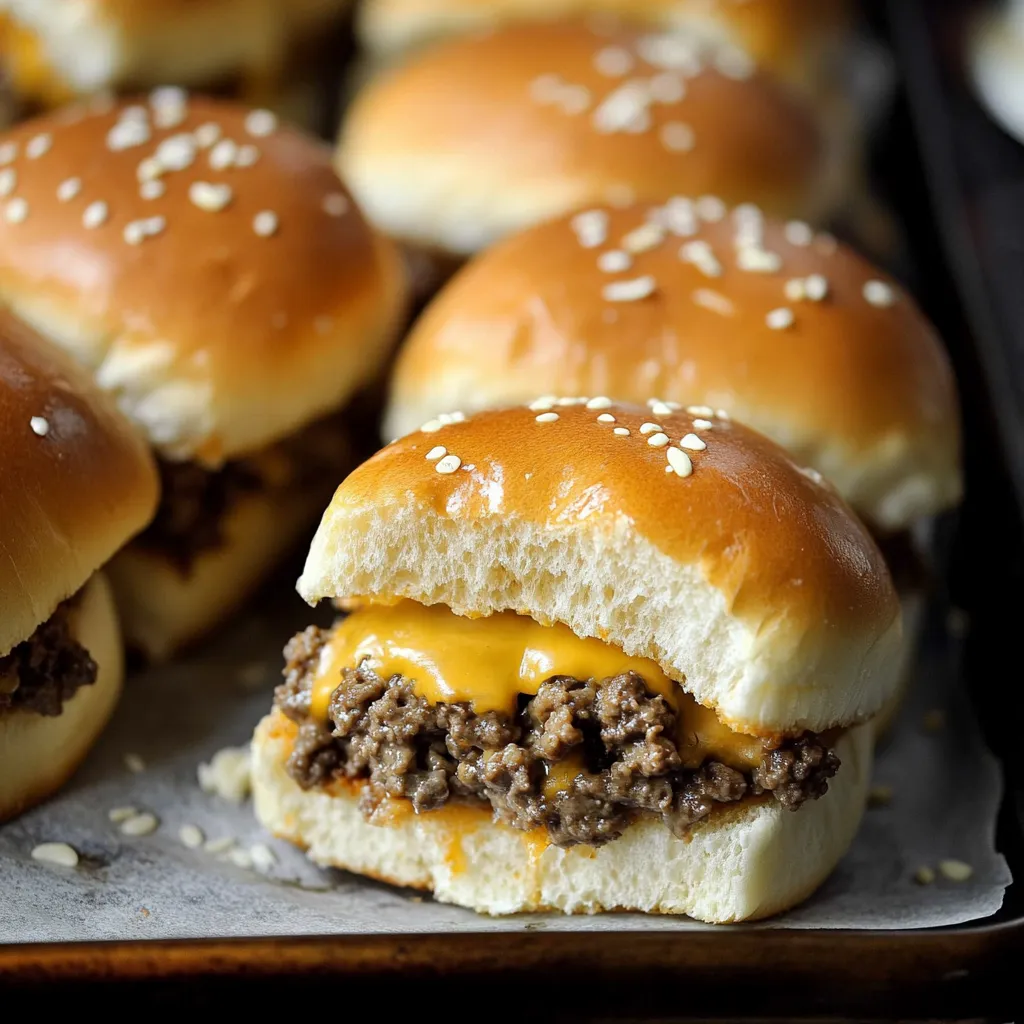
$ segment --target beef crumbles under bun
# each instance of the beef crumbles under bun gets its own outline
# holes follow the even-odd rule
[[[154,524],[109,567],[128,637],[152,656],[162,656],[207,630],[238,604],[310,524],[330,492],[323,482],[342,473],[350,457],[350,428],[371,433],[365,418],[345,424],[339,411],[380,373],[403,313],[405,283],[399,259],[391,244],[369,227],[332,169],[329,148],[263,110],[191,97],[178,89],[161,89],[141,101],[73,107],[24,124],[0,137],[0,296],[22,317],[85,364],[147,437],[160,458],[163,496]]]

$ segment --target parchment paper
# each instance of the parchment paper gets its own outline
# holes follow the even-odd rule
[[[341,873],[319,871],[288,845],[263,835],[248,804],[236,805],[199,789],[196,767],[224,746],[244,744],[270,703],[284,638],[317,616],[290,596],[258,613],[182,663],[130,679],[126,695],[104,739],[67,789],[49,804],[0,829],[0,942],[392,932],[511,931],[683,930],[706,927],[685,919],[623,914],[587,917],[536,915],[493,919]],[[857,841],[830,881],[805,906],[758,927],[892,929],[948,925],[985,917],[998,910],[1011,875],[994,846],[994,824],[1001,793],[999,767],[982,743],[965,697],[956,690],[958,643],[937,613],[922,655],[915,691],[893,738],[878,755],[877,782],[893,786],[892,803],[868,812]],[[197,824],[209,839],[234,836],[240,849],[266,842],[278,859],[266,875],[202,849],[188,849],[178,837],[183,824]],[[162,823],[154,834],[131,839],[107,818],[110,809],[127,806],[155,813]],[[970,880],[956,883],[940,876],[929,886],[913,881],[917,868],[954,857],[974,867]],[[71,843],[82,857],[78,868],[60,868],[30,859],[35,845],[51,841]],[[931,732],[922,725],[927,711],[944,708],[947,727]],[[127,754],[143,758],[146,770],[133,774],[124,763]]]

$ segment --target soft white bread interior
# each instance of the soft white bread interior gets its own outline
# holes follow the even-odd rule
[[[323,503],[323,491],[261,491],[241,496],[223,520],[224,543],[197,555],[188,571],[179,568],[168,556],[138,541],[123,549],[107,567],[121,617],[126,642],[142,651],[151,661],[161,661],[200,637],[239,608],[271,570],[301,541]]]
[[[370,824],[358,809],[359,784],[302,790],[285,770],[297,727],[276,710],[258,725],[252,747],[252,785],[257,817],[272,833],[307,849],[313,862],[432,892],[436,898],[494,915],[553,909],[571,913],[625,910],[687,915],[707,922],[724,923],[766,917],[789,908],[809,896],[831,872],[852,841],[862,815],[871,772],[872,736],[869,725],[848,730],[834,747],[842,763],[825,796],[791,812],[773,800],[748,801],[695,824],[685,840],[677,838],[659,821],[645,820],[628,827],[620,838],[599,848],[560,848],[491,820],[490,808],[457,806],[418,815],[398,806],[378,824]]]
[[[336,492],[314,538],[298,587],[304,599],[351,598],[383,602],[404,597],[428,605],[441,603],[470,618],[510,609],[543,623],[564,622],[579,636],[600,638],[633,655],[652,659],[700,703],[714,709],[729,726],[754,735],[824,730],[873,716],[893,691],[893,662],[900,639],[899,605],[884,559],[866,529],[815,472],[803,470],[770,440],[706,409],[639,408],[593,399],[547,399],[529,406],[434,422],[388,446],[352,473]]]
[[[94,743],[109,719],[120,696],[123,679],[123,652],[117,617],[110,589],[104,575],[97,573],[86,583],[73,614],[73,636],[90,654],[99,668],[94,684],[81,687],[64,705],[60,715],[51,717],[24,710],[0,713],[0,822],[13,817],[50,796],[71,776]]]

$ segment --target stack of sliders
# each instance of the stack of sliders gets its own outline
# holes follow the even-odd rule
[[[151,519],[157,503],[157,475],[148,447],[83,369],[6,313],[0,314],[0,575],[0,822],[48,797],[69,777],[97,738],[119,698],[123,674],[122,642],[110,589],[100,568]]]
[[[533,228],[503,242],[465,267],[427,308],[402,348],[393,376],[385,426],[388,437],[399,437],[447,409],[476,410],[529,400],[540,391],[568,395],[606,393],[636,403],[653,394],[664,400],[724,409],[787,448],[796,459],[827,477],[881,540],[904,601],[906,660],[912,652],[913,626],[923,610],[925,565],[911,533],[957,502],[961,493],[959,412],[954,378],[943,345],[910,296],[888,276],[827,234],[815,233],[806,223],[775,220],[748,203],[729,210],[720,200],[675,198],[663,204],[594,208]]]
[[[449,266],[521,228],[587,205],[663,199],[680,191],[693,195],[714,192],[729,202],[753,201],[780,215],[822,219],[835,210],[847,192],[845,148],[809,102],[766,73],[738,45],[693,31],[665,33],[573,21],[505,26],[487,35],[456,38],[420,53],[373,81],[357,96],[344,125],[338,153],[339,168],[371,221],[412,250]]]
[[[270,103],[289,95],[302,65],[297,52],[332,24],[348,6],[348,0],[93,0],[71,4],[61,0],[0,0],[0,56],[15,93],[30,105],[58,106],[77,97],[112,90],[149,88],[168,81],[190,86],[233,85],[247,100]]]
[[[286,648],[286,679],[253,740],[253,784],[257,815],[270,830],[306,848],[315,862],[434,892],[438,898],[484,911],[639,909],[725,922],[767,916],[808,897],[843,855],[859,824],[871,766],[871,719],[893,692],[901,613],[887,568],[869,533],[832,489],[765,438],[717,413],[624,406],[601,397],[545,400],[501,411],[441,417],[385,448],[349,476],[336,492],[311,546],[298,590],[311,604],[328,597],[353,610],[331,630],[307,629]]]
[[[241,603],[312,522],[350,460],[351,432],[373,433],[366,417],[341,418],[341,409],[379,374],[403,313],[405,284],[399,259],[391,244],[369,228],[332,169],[329,148],[296,130],[281,126],[271,113],[162,88],[140,102],[71,108],[23,124],[0,139],[0,298],[41,333],[76,356],[146,435],[160,459],[163,497],[152,525],[109,568],[129,640],[153,657],[162,657],[205,632]]]

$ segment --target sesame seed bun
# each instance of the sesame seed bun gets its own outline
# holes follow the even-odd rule
[[[835,493],[764,437],[725,418],[612,404],[605,398],[565,405],[551,399],[502,411],[441,418],[383,449],[349,476],[337,491],[314,538],[298,588],[305,600],[336,599],[440,603],[471,617],[511,609],[544,623],[563,622],[579,636],[599,637],[633,656],[649,658],[728,725],[743,732],[772,735],[843,726],[872,716],[895,686],[893,664],[900,638],[899,603],[882,556],[866,530]]]
[[[6,0],[0,19],[0,53],[18,92],[26,98],[52,106],[76,96],[113,88],[154,86],[170,80],[185,85],[204,85],[238,74],[265,80],[276,74],[292,46],[347,8],[348,0],[95,0],[71,8],[65,3],[33,0]]]
[[[959,417],[954,378],[942,344],[908,293],[856,253],[802,224],[766,219],[749,207],[726,212],[719,202],[676,199],[662,207],[604,208],[550,222],[508,239],[466,266],[423,314],[402,349],[393,375],[386,425],[388,438],[404,434],[444,409],[474,410],[528,400],[540,393],[605,394],[640,403],[653,393],[663,399],[722,408],[769,436],[830,479],[855,509],[881,530],[901,529],[956,502],[961,491]]]
[[[693,35],[657,35],[625,29],[602,33],[581,22],[509,25],[483,37],[458,38],[421,53],[364,88],[352,107],[340,142],[339,165],[368,216],[383,230],[406,242],[464,257],[513,231],[586,204],[666,197],[681,190],[694,194],[713,191],[729,201],[753,200],[780,214],[817,217],[836,206],[839,178],[812,109],[755,67],[749,56],[736,48],[711,44]]]
[[[121,692],[124,673],[122,643],[112,596],[102,573],[97,573],[87,583],[71,616],[72,634],[96,662],[98,675],[93,683],[81,687],[64,705],[59,716],[46,716],[22,709],[0,713],[0,822],[19,814],[50,796],[67,781],[93,746],[114,710]]]
[[[609,20],[616,18],[647,24],[662,29],[683,27],[743,47],[772,72],[795,82],[810,84],[850,27],[848,5],[842,0],[709,0],[478,0],[364,0],[357,11],[357,32],[364,47],[379,56],[389,56],[438,39],[465,32],[490,28],[510,22],[590,15]]]
[[[688,915],[704,922],[725,923],[769,917],[803,901],[825,880],[849,846],[861,820],[870,779],[872,756],[870,726],[845,731],[835,743],[842,765],[825,796],[791,812],[774,801],[747,801],[695,823],[684,840],[676,837],[659,821],[646,818],[628,826],[620,838],[596,849],[584,846],[560,848],[492,820],[489,808],[451,806],[423,813],[399,812],[386,824],[370,824],[358,808],[363,783],[344,780],[345,786],[302,790],[285,770],[297,727],[277,711],[259,724],[252,745],[252,786],[256,816],[273,834],[304,847],[317,865],[351,870],[389,883],[433,891],[436,899],[493,915],[548,910],[576,913],[622,910]]]
[[[0,537],[0,658],[29,636],[109,558],[150,520],[157,505],[157,473],[146,445],[83,371],[65,353],[53,348],[5,312],[0,315]]]
[[[0,137],[9,196],[0,200],[0,298],[86,364],[161,452],[172,459],[191,458],[208,465],[261,448],[342,404],[377,373],[386,357],[405,300],[401,263],[392,246],[369,228],[332,170],[329,150],[310,136],[280,124],[267,112],[164,90],[134,104],[71,109],[29,122]]]

